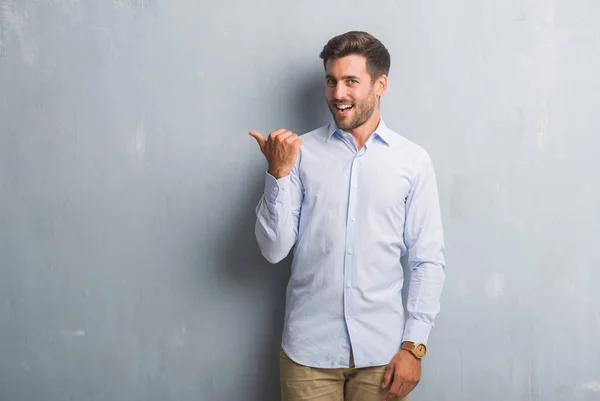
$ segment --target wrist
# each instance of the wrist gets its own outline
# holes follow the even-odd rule
[[[419,360],[426,356],[427,351],[427,346],[423,343],[408,341],[404,341],[401,346],[401,350],[405,351],[409,353],[414,357]]]
[[[400,352],[401,354],[405,355],[410,358],[420,362],[421,360],[421,359],[416,357],[414,354],[409,351],[405,349],[401,349]]]
[[[268,171],[268,173],[277,179],[279,179],[286,176],[290,174],[290,171],[286,169],[280,169],[282,168],[277,169],[273,168],[269,168]]]

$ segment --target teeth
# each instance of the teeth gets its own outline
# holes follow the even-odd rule
[[[351,105],[341,105],[336,107],[338,108],[338,109],[343,111],[348,109],[352,107]]]

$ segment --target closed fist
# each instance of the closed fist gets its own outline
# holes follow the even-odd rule
[[[277,179],[289,175],[296,161],[302,141],[298,135],[286,129],[280,129],[270,133],[267,139],[258,131],[250,131],[249,135],[255,138],[261,150],[267,160],[269,170],[267,172]]]

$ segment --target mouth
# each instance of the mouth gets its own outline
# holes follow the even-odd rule
[[[349,114],[350,112],[354,107],[354,105],[346,104],[335,104],[334,107],[338,115],[344,116],[345,115]]]

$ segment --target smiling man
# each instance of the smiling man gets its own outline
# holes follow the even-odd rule
[[[380,100],[385,92],[391,62],[389,52],[380,41],[368,33],[352,31],[332,38],[320,52],[325,68],[325,94],[333,119],[332,123],[300,136],[285,129],[274,130],[266,139],[260,132],[251,131],[267,161],[265,189],[256,209],[257,218],[255,234],[263,256],[272,263],[280,262],[294,248],[291,276],[287,289],[286,310],[280,358],[280,374],[282,401],[343,401],[405,400],[420,380],[422,358],[426,355],[429,335],[440,308],[440,298],[445,279],[444,242],[436,179],[432,161],[427,151],[387,127],[380,114]],[[406,317],[401,292],[405,280],[400,259],[406,252],[410,270]]]

